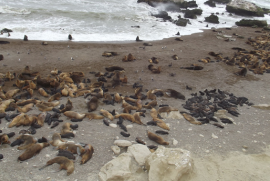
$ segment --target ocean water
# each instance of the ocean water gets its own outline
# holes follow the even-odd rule
[[[197,0],[196,2],[204,13],[195,20],[190,20],[191,24],[189,24],[185,27],[180,27],[175,25],[170,22],[166,22],[149,15],[163,9],[164,7],[153,8],[143,3],[137,3],[137,0],[47,0],[7,0],[0,0],[0,16],[1,18],[0,29],[7,28],[14,30],[8,38],[17,39],[21,39],[27,34],[29,40],[63,41],[67,40],[68,34],[72,34],[74,41],[122,41],[135,40],[136,36],[140,36],[140,39],[147,40],[159,40],[173,36],[179,31],[181,35],[187,35],[199,32],[203,29],[207,29],[206,25],[209,24],[209,28],[214,27],[218,28],[223,27],[230,27],[234,26],[235,22],[245,17],[237,16],[229,16],[225,9],[225,5],[219,4],[214,8],[204,5],[205,0]],[[219,15],[220,24],[217,25],[204,22],[204,17],[217,12],[221,13]],[[256,4],[261,7],[270,8],[270,0],[246,0]],[[179,14],[183,17],[183,13],[168,13],[172,18],[176,20]],[[255,19],[263,19],[270,23],[270,14],[262,18],[251,18]],[[140,26],[140,28],[133,28],[130,26]],[[6,33],[0,37],[7,37]]]

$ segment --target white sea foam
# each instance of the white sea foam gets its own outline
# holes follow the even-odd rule
[[[203,29],[207,29],[213,27],[219,28],[224,27],[231,27],[235,25],[235,22],[240,20],[244,17],[234,15],[230,16],[226,9],[226,5],[219,4],[214,8],[204,5],[205,0],[197,0],[198,7],[203,9],[203,14],[194,20],[190,20],[191,24],[189,24],[185,27],[180,27],[170,22],[162,22],[162,20],[152,17],[150,12],[157,12],[158,10],[144,3],[137,3],[137,0],[127,0],[120,2],[117,0],[53,0],[45,0],[41,1],[37,0],[11,0],[7,1],[0,1],[1,22],[0,29],[7,28],[14,30],[9,38],[20,39],[26,34],[30,40],[47,40],[45,41],[67,40],[68,33],[73,35],[75,41],[119,41],[134,40],[137,35],[144,40],[159,40],[174,36],[178,31],[183,35],[187,35],[199,32]],[[204,22],[205,17],[218,11],[220,24],[212,24]],[[249,1],[270,9],[270,0],[247,0]],[[183,13],[176,13],[170,12],[169,15],[176,21],[179,14],[183,17]],[[252,17],[252,19],[259,19],[266,20],[270,24],[270,16],[266,15],[264,18]],[[140,28],[131,28],[131,26],[140,26]],[[206,27],[207,23],[210,26]]]

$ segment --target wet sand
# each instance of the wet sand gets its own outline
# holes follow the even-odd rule
[[[243,96],[248,98],[254,104],[270,103],[269,88],[269,74],[256,75],[249,71],[246,77],[239,77],[233,74],[238,70],[237,66],[229,66],[222,62],[204,64],[197,61],[202,58],[209,57],[208,52],[222,53],[223,57],[231,57],[237,51],[230,48],[239,47],[253,51],[253,47],[245,43],[248,37],[254,37],[262,34],[254,32],[259,29],[238,27],[231,30],[222,29],[226,35],[238,34],[245,37],[244,39],[236,38],[236,41],[227,42],[216,38],[217,33],[210,30],[188,36],[180,37],[184,40],[180,42],[171,38],[160,41],[152,41],[153,46],[148,46],[142,49],[144,42],[127,42],[119,43],[103,42],[99,43],[66,41],[62,42],[48,42],[48,45],[41,45],[41,41],[31,41],[31,36],[27,42],[20,40],[0,39],[10,41],[10,44],[0,45],[4,59],[0,63],[0,73],[6,73],[7,71],[20,73],[25,66],[29,65],[31,70],[40,72],[40,75],[45,76],[49,75],[51,70],[57,68],[63,72],[80,71],[85,72],[85,78],[90,78],[93,83],[97,80],[90,72],[105,72],[105,67],[115,65],[123,67],[129,83],[113,88],[109,88],[110,93],[118,92],[124,95],[135,95],[132,86],[136,81],[144,85],[143,89],[174,89],[185,95],[186,99],[191,98],[190,94],[207,89],[218,89],[232,93],[238,97]],[[226,177],[226,173],[230,174],[229,169],[232,164],[237,164],[230,160],[237,153],[242,155],[236,158],[251,159],[251,154],[263,155],[265,161],[269,160],[269,151],[264,151],[270,143],[268,136],[270,132],[270,110],[261,110],[246,105],[237,107],[241,116],[233,118],[236,124],[226,125],[224,129],[219,129],[210,124],[202,125],[193,125],[183,119],[179,120],[168,119],[164,121],[169,124],[171,129],[168,136],[162,137],[171,143],[168,147],[178,147],[189,150],[195,158],[195,172],[199,174],[192,179],[198,180],[200,175],[204,175],[207,180],[230,180],[230,177]],[[51,146],[44,149],[36,156],[21,163],[17,162],[17,157],[23,152],[7,145],[0,146],[0,153],[4,155],[4,159],[0,163],[0,180],[86,180],[97,180],[97,175],[101,167],[115,156],[110,148],[117,137],[135,142],[136,136],[140,136],[149,144],[156,144],[147,138],[146,127],[125,121],[125,125],[134,125],[128,132],[132,135],[128,138],[122,137],[119,128],[106,127],[101,120],[89,121],[86,117],[83,122],[76,123],[80,126],[76,132],[76,137],[71,141],[91,144],[95,148],[95,152],[92,159],[84,165],[79,165],[78,160],[75,164],[75,172],[68,177],[64,171],[52,173],[59,168],[56,164],[41,171],[37,169],[56,156],[57,150]],[[253,174],[246,162],[246,169],[242,167],[236,180],[247,180],[240,176],[249,173],[254,175],[251,180],[266,180],[265,173],[259,173],[260,169],[264,164],[258,164],[258,169],[253,169]],[[167,104],[182,111],[188,111],[183,108],[184,100],[162,97],[157,98],[158,104]],[[60,123],[58,127],[52,129],[46,124],[33,136],[37,138],[44,136],[50,140],[53,133],[60,132],[61,126],[65,123]],[[73,111],[83,113],[88,111],[83,97],[70,99],[73,103]],[[161,68],[161,74],[153,74],[147,69],[150,57],[158,57]],[[0,127],[4,134],[15,131],[16,135],[10,141],[14,141],[22,127],[14,128],[7,128],[8,122],[3,118]],[[95,114],[102,108],[111,111],[115,109],[118,113],[122,112],[121,104],[109,105],[101,104]],[[194,63],[201,65],[205,68],[199,71],[180,69],[181,66],[188,66]],[[222,174],[206,173],[199,167],[210,161],[215,164],[209,165],[209,169],[213,168],[213,172]],[[136,61],[130,62],[122,62],[122,58],[130,52],[136,57]],[[111,57],[101,57],[103,51],[111,51],[118,52],[119,56]],[[5,84],[3,90],[13,89],[14,80]],[[145,118],[141,118],[144,123],[151,120],[148,109]],[[40,113],[35,106],[27,115]],[[176,146],[171,145],[173,137],[179,142]],[[67,98],[62,96],[60,103],[65,105]],[[175,54],[179,56],[179,60],[173,60],[171,56]],[[39,95],[36,90],[34,97],[47,100]],[[67,122],[71,122],[63,114],[60,118]],[[158,130],[158,127],[149,127],[150,131]],[[187,90],[186,85],[190,86],[193,90]],[[212,134],[217,135],[216,139],[212,138]],[[176,73],[173,78],[169,73]],[[243,145],[248,148],[243,151]],[[143,104],[148,101],[144,99]],[[236,167],[241,165],[240,161]],[[217,166],[223,163],[222,167]],[[167,66],[172,63],[171,67]]]

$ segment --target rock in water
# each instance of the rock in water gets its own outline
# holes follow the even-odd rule
[[[188,174],[192,172],[193,168],[193,160],[190,155],[189,151],[178,148],[166,148],[162,146],[159,146],[157,150],[149,156],[147,160],[146,161],[146,168],[149,172],[148,179],[152,181],[152,180],[156,181],[173,180],[181,180],[183,176]]]

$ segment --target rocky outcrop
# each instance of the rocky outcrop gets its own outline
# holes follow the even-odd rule
[[[237,26],[246,26],[251,27],[255,26],[260,27],[266,27],[267,25],[267,21],[265,20],[255,20],[243,19],[237,22],[236,23]]]
[[[0,31],[4,33],[13,32],[11,29],[5,28]]]
[[[102,181],[132,181],[134,180],[147,181],[147,175],[144,171],[136,161],[131,153],[122,153],[121,155],[107,163],[102,167],[99,173],[99,179]]]
[[[183,26],[184,28],[187,24],[188,22],[189,24],[189,20],[187,19],[181,18],[179,15],[179,19],[173,22],[178,26]]]
[[[263,9],[257,6],[253,3],[248,2],[243,0],[234,0],[232,1],[226,5],[226,10],[231,13],[234,13],[238,15],[245,16],[253,16],[264,17],[264,13],[265,13]]]
[[[213,15],[208,16],[210,17],[205,17],[205,21],[210,23],[219,24],[219,20],[218,16],[211,14]]]
[[[217,3],[223,4],[227,4],[231,2],[231,0],[211,0]]]
[[[153,16],[157,18],[161,18],[166,21],[167,20],[171,20],[172,19],[168,14],[166,11],[159,11],[158,14],[150,14]]]
[[[139,144],[134,144],[128,148],[127,153],[123,153],[109,162],[104,165],[101,169],[98,175],[101,181],[149,181],[180,180],[190,175],[188,174],[193,172],[193,160],[190,155],[189,151],[178,148],[166,148],[160,145],[157,150],[153,153],[150,152],[147,146]]]
[[[191,10],[185,10],[185,14],[184,17],[186,18],[193,19],[197,19],[197,15],[201,15],[202,14],[202,10],[200,9],[195,9]]]
[[[197,5],[196,1],[184,1],[182,2],[175,2],[175,4],[181,8],[187,8],[185,9],[190,8],[195,8],[199,6]]]
[[[159,146],[157,150],[149,156],[147,160],[145,165],[147,170],[148,170],[148,179],[151,181],[155,181],[174,180],[174,181],[183,179],[183,177],[188,175],[188,174],[192,172],[193,168],[193,160],[190,155],[189,151],[178,148],[166,148],[162,146]]]
[[[207,5],[209,5],[211,7],[216,7],[216,5],[214,1],[210,0],[207,1],[203,3]]]

